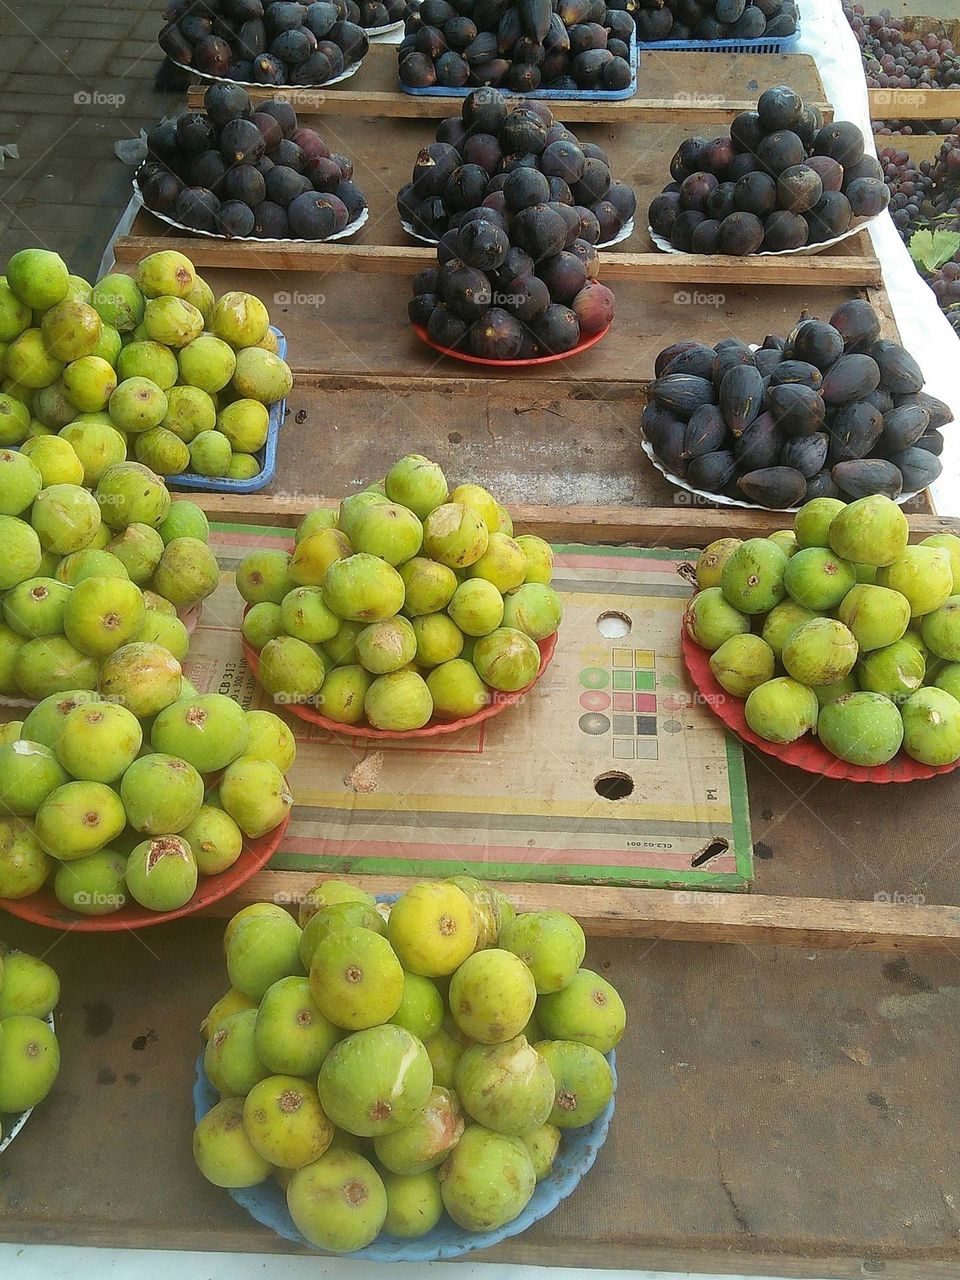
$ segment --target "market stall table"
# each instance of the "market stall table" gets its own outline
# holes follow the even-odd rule
[[[787,951],[766,948],[593,940],[589,959],[615,981],[627,1000],[628,1031],[618,1051],[619,1105],[608,1143],[576,1194],[536,1228],[480,1256],[483,1261],[579,1267],[645,1267],[755,1275],[920,1278],[956,1275],[960,1260],[954,1197],[960,1162],[953,1136],[960,1119],[952,1082],[960,1044],[956,1015],[960,960]],[[291,1251],[198,1174],[191,1157],[192,1089],[201,1017],[224,988],[220,922],[196,921],[108,939],[67,934],[50,954],[70,995],[57,1019],[64,1065],[56,1089],[3,1158],[0,1239],[21,1242],[252,1252]],[[791,820],[771,839],[769,869],[786,880],[819,854],[801,845],[816,824]],[[797,803],[782,780],[771,780],[755,797],[782,815]],[[51,935],[6,921],[8,941],[42,953]],[[919,820],[917,842],[929,844],[936,831]]]

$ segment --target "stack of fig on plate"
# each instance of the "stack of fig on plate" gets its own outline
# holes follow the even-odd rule
[[[739,255],[792,251],[838,238],[865,220],[877,216],[887,207],[890,197],[881,166],[874,156],[865,153],[863,136],[857,124],[843,121],[824,124],[818,108],[806,104],[791,87],[779,85],[762,93],[756,110],[741,112],[731,123],[729,136],[687,138],[679,147],[670,164],[671,181],[649,205],[650,232],[675,250],[694,253]]]
[[[537,169],[521,165],[506,174],[501,191],[503,209],[482,203],[459,214],[456,228],[445,233],[437,247],[437,265],[416,275],[408,314],[413,324],[423,329],[432,345],[487,360],[504,361],[561,355],[608,328],[614,313],[614,294],[599,282],[599,257],[595,246],[581,236],[581,217],[573,206],[552,199],[547,177]],[[483,122],[492,136],[509,119],[514,120],[518,139],[529,137],[530,148],[546,134],[538,103],[519,107],[508,115],[505,102],[495,90],[482,89],[469,96],[464,107],[465,118]]]
[[[607,6],[606,0],[525,0],[510,4],[500,0],[425,0],[407,19],[404,38],[398,49],[400,82],[412,90],[440,87],[454,90],[483,85],[500,86],[516,94],[543,90],[616,94],[629,90],[633,77],[630,46],[635,37],[632,13]]]
[[[770,335],[757,350],[735,338],[724,338],[713,347],[691,339],[673,343],[659,354],[640,425],[651,450],[672,480],[690,489],[772,509],[790,509],[819,496],[849,500],[878,493],[894,499],[923,489],[941,474],[942,429],[953,417],[948,405],[923,391],[923,375],[916,361],[899,343],[880,337],[880,319],[867,301],[853,299],[838,306],[828,323],[804,316],[786,339]]]
[[[447,231],[455,232],[464,214],[480,204],[508,217],[516,210],[508,206],[504,188],[514,170],[525,170],[523,193],[529,199],[564,205],[575,212],[579,220],[578,237],[601,248],[628,237],[636,208],[636,192],[627,184],[613,180],[607,151],[596,143],[586,143],[556,119],[545,103],[529,102],[510,111],[498,90],[484,89],[465,98],[460,116],[443,119],[436,129],[436,141],[419,152],[410,180],[398,193],[397,206],[406,228],[423,239],[438,241]],[[570,212],[563,215],[573,229]],[[519,197],[515,191],[511,204],[516,205]]]

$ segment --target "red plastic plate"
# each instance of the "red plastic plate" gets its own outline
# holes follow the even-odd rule
[[[756,735],[748,726],[744,712],[744,701],[726,692],[714,677],[709,665],[710,652],[696,644],[682,627],[681,632],[681,648],[686,667],[703,701],[742,741],[761,752],[808,772],[829,778],[877,784],[910,782],[952,772],[960,766],[960,760],[941,766],[931,766],[915,761],[901,751],[888,764],[872,767],[855,765],[839,759],[826,749],[815,736],[809,733],[789,744],[772,743]]]
[[[307,704],[285,704],[283,709],[303,720],[335,733],[356,738],[394,740],[426,738],[449,734],[480,723],[496,715],[517,702],[532,690],[543,674],[553,657],[558,636],[557,631],[537,644],[541,655],[540,667],[534,679],[525,689],[507,693],[492,691],[492,700],[478,712],[468,717],[450,721],[434,719],[421,728],[401,731],[382,730],[366,725],[348,725],[329,719]],[[259,681],[259,654],[244,638],[243,643],[244,656],[251,671]]]
[[[85,916],[70,911],[62,906],[52,891],[46,888],[24,899],[0,899],[0,907],[15,916],[35,924],[63,931],[92,932],[111,932],[144,928],[191,915],[226,897],[264,867],[277,850],[289,823],[289,816],[269,833],[256,839],[244,841],[244,848],[238,860],[224,872],[211,876],[201,876],[197,891],[185,906],[170,912],[155,912],[133,903],[112,914],[101,916]]]
[[[576,347],[564,352],[525,359],[505,360],[496,360],[478,357],[470,354],[446,348],[436,343],[429,337],[425,328],[412,323],[413,330],[419,339],[432,349],[453,359],[463,362],[498,368],[536,366],[568,359],[577,355],[595,345],[606,335],[610,327],[609,323],[604,329],[580,342]]]

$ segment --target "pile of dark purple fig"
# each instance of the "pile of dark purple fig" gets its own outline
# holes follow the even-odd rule
[[[163,51],[176,62],[211,77],[248,84],[318,86],[341,77],[345,69],[360,62],[369,48],[365,27],[375,28],[403,18],[406,6],[403,0],[322,0],[307,4],[289,0],[171,0],[166,11],[167,23],[157,39]]]
[[[398,49],[400,82],[411,89],[499,86],[513,93],[527,93],[542,89],[566,92],[619,92],[629,89],[633,78],[630,47],[634,34],[634,18],[626,9],[608,8],[604,0],[441,0],[425,0],[407,16],[404,38]]]
[[[867,301],[854,299],[841,304],[827,322],[803,316],[787,339],[769,335],[756,351],[735,337],[723,339],[713,347],[692,340],[673,343],[659,354],[641,421],[643,433],[660,463],[692,488],[774,509],[791,509],[817,497],[838,497],[847,501],[879,493],[891,498],[924,489],[941,474],[942,430],[953,418],[948,405],[923,391],[923,376],[915,359],[897,342],[881,338],[879,317]]]
[[[397,195],[399,215],[422,237],[439,241],[448,231],[455,232],[466,211],[481,205],[507,220],[529,205],[565,206],[561,213],[575,236],[597,246],[614,242],[634,216],[637,198],[632,186],[612,180],[608,154],[597,143],[582,143],[572,131],[556,120],[545,102],[528,102],[510,109],[498,89],[486,88],[472,92],[464,101],[460,116],[442,120],[436,130],[436,141],[420,151],[410,180]]]
[[[185,227],[227,237],[326,240],[358,221],[367,206],[364,194],[354,182],[352,160],[333,152],[318,132],[301,126],[290,102],[278,98],[254,104],[241,84],[215,83],[204,92],[204,111],[186,111],[175,119],[165,119],[146,133],[148,156],[136,175],[145,206]]]
[[[878,160],[865,152],[862,132],[854,122],[836,121],[825,125],[817,108],[804,104],[799,94],[787,86],[776,86],[761,94],[756,111],[741,112],[731,123],[729,136],[685,138],[670,163],[671,181],[648,207],[651,230],[681,252],[736,255],[793,250],[835,239],[861,220],[879,215],[891,200]]]

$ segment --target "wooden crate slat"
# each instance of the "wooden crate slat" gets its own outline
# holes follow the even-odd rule
[[[942,144],[946,139],[947,135],[930,134],[899,136],[877,135],[875,139],[879,151],[886,146],[892,146],[907,153],[911,160],[918,164],[924,161],[935,161],[939,155]]]
[[[895,89],[867,88],[871,119],[928,120],[955,119],[960,117],[960,88],[944,89]],[[904,14],[905,22],[904,38],[909,39],[911,35],[922,36],[930,32],[943,32],[953,43],[956,50],[960,51],[960,19],[956,15],[956,5],[950,0],[944,0],[945,7],[950,11],[942,16],[917,16]]]
[[[960,944],[960,908],[951,906],[898,904],[780,896],[597,886],[510,882],[499,885],[519,911],[559,910],[573,913],[591,937],[654,938],[705,943],[737,943],[818,948],[858,949],[882,952],[906,950],[917,952],[949,950]],[[322,876],[310,872],[266,871],[259,873],[231,896],[213,905],[206,914],[227,918],[249,903],[265,900],[295,906]],[[375,893],[400,893],[418,881],[416,877],[357,876],[336,872],[336,877]]]
[[[516,531],[533,533],[553,542],[630,543],[640,546],[701,547],[719,537],[763,537],[784,526],[784,513],[743,508],[684,508],[559,507],[522,505],[511,507]],[[337,500],[292,495],[279,500],[270,496],[191,493],[191,498],[203,508],[211,520],[231,523],[294,528],[306,513],[317,506],[337,507]],[[960,533],[960,519],[930,514],[912,514],[908,516],[912,537],[916,540],[938,532]]]
[[[829,121],[833,114],[813,59],[807,55],[739,55],[718,59],[711,53],[641,52],[637,92],[632,98],[607,102],[561,101],[547,103],[557,117],[567,123],[590,121],[612,123],[681,121],[694,126],[706,119],[729,120],[741,111],[755,109],[758,92],[777,83],[791,83],[808,102],[815,103]],[[274,90],[267,86],[247,90],[256,102],[282,95],[304,116],[355,115],[417,119],[436,119],[459,113],[463,98],[410,95],[398,89],[396,45],[377,43],[372,44],[361,68],[352,78],[330,88]],[[199,82],[188,91],[188,107],[200,107],[207,83]]]
[[[356,272],[411,275],[436,262],[436,251],[430,246],[384,246],[367,244],[266,242],[256,243],[193,237],[170,228],[159,234],[133,234],[116,239],[114,250],[118,264],[135,262],[153,252],[170,248],[173,237],[178,248],[200,267],[257,268],[268,271]],[[645,253],[601,253],[602,272],[604,279],[713,285],[736,284],[817,286],[837,284],[855,287],[881,283],[880,263],[871,252],[784,257],[759,257],[733,258],[720,255],[672,255],[657,251]]]
[[[885,89],[871,88],[867,90],[871,119],[930,120],[953,119],[960,117],[960,89]]]

